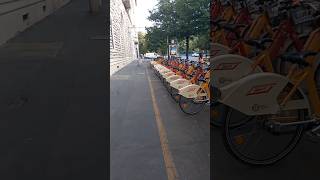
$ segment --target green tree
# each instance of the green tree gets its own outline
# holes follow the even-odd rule
[[[146,47],[147,51],[152,52],[156,52],[160,54],[165,54],[166,52],[167,47],[166,36],[165,32],[160,29],[156,27],[149,27],[151,28],[147,28],[147,33],[145,37],[146,43]]]
[[[144,54],[147,53],[148,49],[147,51],[147,43],[145,39],[145,34],[142,32],[138,32],[139,49],[140,53],[140,54]]]
[[[158,39],[151,36],[162,35],[158,37],[165,39],[160,41],[162,46],[166,41],[166,37],[170,37],[168,39],[177,38],[180,43],[180,49],[184,49],[186,52],[187,57],[188,57],[190,38],[194,36],[200,36],[201,42],[205,42],[205,38],[201,36],[206,33],[209,34],[208,30],[209,28],[209,14],[210,0],[196,0],[198,1],[190,0],[159,0],[159,2],[154,10],[150,11],[149,19],[155,23],[154,29],[151,30],[150,39]],[[182,48],[181,42],[185,42],[185,48]],[[159,33],[155,33],[156,30]]]

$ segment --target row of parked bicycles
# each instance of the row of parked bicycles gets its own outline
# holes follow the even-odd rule
[[[181,110],[185,113],[189,115],[193,115],[197,114],[203,110],[205,106],[209,105],[210,95],[209,85],[210,77],[210,67],[208,63],[203,63],[201,64],[193,61],[177,59],[173,60],[166,60],[160,57],[151,62],[151,65],[157,75],[163,83],[173,99],[178,103]]]
[[[320,49],[319,2],[312,0],[255,0],[247,0],[231,1],[213,0],[211,6],[211,56],[210,60],[211,74],[210,79],[211,97],[210,101],[211,117],[210,124],[222,128],[226,146],[230,153],[239,160],[245,163],[253,165],[269,165],[277,162],[287,156],[296,146],[303,135],[308,135],[309,138],[316,139],[320,138],[320,59],[319,53]],[[184,93],[179,91],[180,95]]]

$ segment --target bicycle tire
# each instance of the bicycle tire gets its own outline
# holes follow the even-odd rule
[[[300,122],[305,120],[305,109],[299,109],[287,111],[282,111],[279,115],[285,115],[286,117],[282,117],[274,118],[275,115],[253,116],[248,116],[230,107],[229,106],[224,126],[224,134],[225,144],[228,151],[238,160],[246,164],[251,165],[261,166],[266,165],[271,165],[276,163],[284,158],[295,148],[302,136],[305,127],[306,126],[302,124],[294,126],[286,126],[288,132],[281,132],[275,133],[270,130],[270,126],[266,126],[265,122],[275,121],[280,123],[289,118],[291,123],[292,114],[288,115],[288,113],[292,112],[296,114],[295,118],[296,122]],[[282,92],[287,94],[282,94],[284,98],[290,91],[293,86],[292,84],[288,84],[288,85]],[[303,98],[303,97],[299,90],[292,95],[292,98]],[[238,121],[239,119],[242,123],[237,126],[230,126],[235,123],[231,123],[232,119]],[[268,153],[271,151],[278,146],[282,147],[275,153],[271,153],[271,157]],[[267,141],[263,143],[260,143],[259,135],[262,135]],[[258,153],[264,156],[263,158],[258,158],[252,153]],[[253,138],[258,138],[258,143],[254,142],[253,145],[251,139],[255,139]],[[278,142],[278,140],[284,140],[288,143]],[[269,140],[272,135],[275,137],[272,141]],[[254,150],[247,150],[250,146],[254,148]],[[235,113],[235,118],[232,117],[232,113]],[[256,133],[258,128],[261,128],[258,133]],[[253,126],[253,130],[249,129]],[[248,145],[246,142],[252,143]],[[245,117],[242,122],[242,117]],[[263,117],[259,120],[258,117]],[[251,134],[253,131],[254,135]],[[269,147],[264,147],[266,145]]]
[[[300,140],[302,136],[304,127],[301,124],[298,128],[293,137],[285,148],[275,156],[271,158],[265,159],[254,159],[250,157],[248,157],[237,150],[234,146],[230,136],[228,135],[229,133],[228,126],[230,113],[228,113],[224,129],[224,134],[225,144],[228,151],[239,161],[243,163],[248,165],[259,166],[263,166],[272,165],[278,162],[283,159],[294,150],[294,149]],[[303,112],[302,110],[300,113]]]
[[[170,88],[169,92],[173,100],[177,103],[179,103],[180,97],[179,93],[178,95],[178,90],[170,86]]]
[[[314,76],[316,84],[316,85],[318,92],[319,96],[320,94],[320,64],[319,64],[316,69],[315,72],[315,76]]]
[[[198,103],[194,103],[194,99],[192,98],[186,98],[182,96],[180,96],[179,101],[179,106],[182,111],[186,114],[191,115],[195,115],[199,113],[204,109],[205,103],[205,102]],[[187,109],[185,104],[187,101],[189,102],[193,102],[190,104],[195,105],[199,105],[197,109],[194,111],[188,111],[188,109]]]
[[[210,107],[210,124],[216,127],[222,127],[224,124],[225,119],[226,115],[226,112],[227,106],[224,105],[220,103],[213,103]]]
[[[225,121],[227,114],[228,107],[226,105],[219,103],[213,103],[217,105],[214,105],[210,107],[210,112],[215,108],[216,108],[215,110],[217,114],[211,114],[210,119],[210,124],[216,127],[223,127],[225,123]],[[240,123],[235,123],[230,125],[232,127],[238,126],[239,124]]]

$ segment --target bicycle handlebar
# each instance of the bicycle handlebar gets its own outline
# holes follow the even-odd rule
[[[281,57],[282,60],[285,61],[300,65],[305,66],[310,66],[310,65],[306,60],[305,62],[305,58],[312,56],[314,56],[318,55],[318,52],[312,52],[308,51],[308,52],[289,53],[286,54],[282,56]]]

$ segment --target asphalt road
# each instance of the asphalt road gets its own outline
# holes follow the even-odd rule
[[[71,180],[106,179],[107,175],[108,133],[107,127],[108,123],[108,93],[106,80],[108,76],[106,64],[105,41],[101,40],[91,40],[92,36],[105,34],[105,23],[106,4],[101,14],[93,16],[88,13],[88,0],[78,0],[72,2],[55,13],[20,34],[5,45],[0,47],[0,109],[1,113],[0,124],[0,179],[5,180]]]
[[[149,62],[146,61],[140,66],[134,61],[112,76],[110,83],[111,92],[110,96],[111,110],[111,151],[110,155],[111,159],[111,180],[124,180],[128,179],[133,180],[160,180],[167,179],[164,159],[160,142],[157,124],[155,118],[155,110],[153,109],[152,100],[148,83],[147,76],[149,76],[154,92],[155,97],[162,121],[164,125],[171,154],[180,180],[203,180],[210,179],[210,144],[209,114],[208,107],[202,112],[195,116],[190,116],[183,113],[179,108],[178,104],[172,99],[162,83],[149,67]]]

